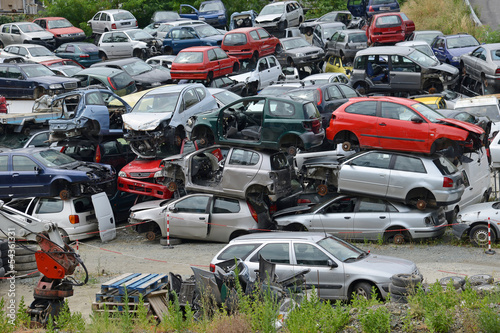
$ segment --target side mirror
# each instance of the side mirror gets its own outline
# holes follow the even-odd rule
[[[177,213],[178,212],[178,208],[176,207],[172,207],[168,210],[174,213]]]
[[[36,166],[35,165],[34,170],[37,174],[39,174],[43,171],[42,170],[40,167]]]
[[[416,123],[423,123],[422,117],[421,119],[419,116],[414,116],[411,118],[411,122]]]
[[[330,268],[335,268],[339,266],[333,261],[334,260],[329,259],[327,262],[327,263]]]

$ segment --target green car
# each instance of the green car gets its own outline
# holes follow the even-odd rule
[[[322,144],[325,135],[321,122],[321,116],[314,103],[302,100],[296,100],[288,98],[278,98],[266,96],[254,96],[241,99],[230,104],[219,110],[199,114],[189,119],[187,131],[191,130],[191,140],[197,140],[203,145],[214,143],[279,150],[285,148],[290,155],[296,155],[297,149],[307,150]]]

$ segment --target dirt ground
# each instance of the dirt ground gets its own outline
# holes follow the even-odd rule
[[[190,266],[196,266],[207,270],[211,259],[225,244],[186,241],[169,249],[160,245],[158,241],[149,241],[129,228],[118,230],[118,238],[106,244],[101,243],[98,238],[80,242],[79,252],[88,270],[90,277],[89,283],[84,286],[74,288],[74,296],[68,298],[69,306],[72,312],[81,312],[87,320],[91,312],[91,306],[100,290],[101,284],[115,277],[125,273],[153,273],[168,274],[170,271],[188,278],[192,273]],[[381,245],[374,243],[355,243],[359,247],[377,254],[394,256],[411,260],[416,263],[424,277],[425,281],[431,283],[443,277],[454,275],[467,276],[478,274],[492,274],[498,282],[500,278],[500,249],[496,255],[486,255],[482,249],[465,246],[450,245],[450,241],[425,244],[410,244],[398,246],[389,244]],[[16,281],[16,298],[18,303],[22,296],[29,305],[33,300],[33,289],[39,278],[30,278]],[[9,285],[5,280],[0,283],[0,295],[7,297]],[[83,269],[79,268],[76,275],[80,280],[83,276]]]

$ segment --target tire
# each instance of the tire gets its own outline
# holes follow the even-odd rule
[[[35,262],[36,260],[35,255],[33,254],[29,254],[25,255],[16,255],[15,258],[14,257],[16,263],[24,263]]]
[[[288,68],[289,67],[295,67],[295,66],[294,62],[292,58],[288,58],[287,61]]]
[[[416,287],[423,280],[421,275],[413,274],[396,274],[391,277],[392,283],[394,286],[401,287]]]
[[[60,196],[61,200],[67,200],[71,198],[71,193],[69,189],[62,189],[59,193],[59,198]]]
[[[354,285],[351,295],[349,296],[352,300],[353,295],[352,294],[363,297],[367,299],[371,299],[372,287],[372,285],[366,282],[359,282]]]
[[[406,242],[406,238],[404,234],[400,233],[396,233],[391,237],[392,243],[396,244],[397,245],[401,245],[405,243]]]
[[[15,257],[20,256],[34,254],[38,250],[38,246],[37,245],[33,245],[28,244],[21,246],[20,245],[16,245],[15,252]]]
[[[100,57],[101,61],[105,61],[109,58],[107,56],[104,52],[100,52],[99,55],[99,59]]]
[[[287,151],[288,155],[293,156],[295,156],[296,155],[298,151],[297,147],[293,146],[289,146],[287,149]]]
[[[494,279],[491,275],[487,274],[477,274],[479,275],[474,275],[469,277],[468,279],[471,285],[474,286],[482,285],[487,284],[492,284],[494,283]]]
[[[212,82],[213,78],[214,75],[212,71],[210,71],[207,76],[207,81],[208,83]]]
[[[455,289],[459,289],[463,287],[464,286],[466,281],[465,280],[463,277],[457,276],[451,276],[449,277],[441,278],[439,281],[440,285],[444,287],[448,285],[449,281],[453,281],[453,285]]]
[[[70,242],[70,241],[69,237],[67,233],[64,229],[60,228],[58,228],[58,230],[62,239],[65,244],[69,244]]]
[[[239,65],[240,64],[235,62],[233,66],[233,73],[234,73],[238,72],[240,67]]]
[[[404,287],[396,286],[392,283],[390,283],[389,286],[389,293],[392,295],[400,295],[405,296],[413,294],[415,290],[415,288],[408,287]]]
[[[15,263],[14,266],[14,270],[18,271],[31,270],[37,269],[37,265],[36,262],[28,262],[26,263]]]
[[[390,302],[395,303],[404,304],[408,303],[407,298],[407,297],[403,295],[391,294],[390,301]]]
[[[275,48],[275,55],[276,55],[281,52],[282,48],[281,44],[278,43]]]
[[[257,63],[259,56],[258,52],[256,51],[255,51],[252,56],[251,58],[251,62],[253,63]]]
[[[324,184],[321,184],[317,186],[316,190],[317,194],[321,196],[325,196],[328,192],[328,186]]]
[[[470,230],[469,236],[471,244],[478,247],[483,247],[488,245],[488,229],[486,225],[477,225]],[[494,243],[496,239],[496,237],[494,229],[492,227],[491,232],[491,242]]]
[[[133,51],[133,57],[136,57],[140,59],[144,58],[142,56],[142,51],[138,49],[137,49]]]

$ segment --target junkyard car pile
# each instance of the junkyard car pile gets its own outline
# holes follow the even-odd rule
[[[496,92],[500,65],[500,44],[476,45],[472,36],[444,36],[439,32],[420,32],[394,1],[381,7],[368,1],[348,1],[349,11],[331,12],[316,20],[305,21],[303,8],[297,1],[279,1],[266,5],[260,14],[252,11],[229,15],[221,1],[205,1],[198,10],[186,4],[172,19],[157,19],[143,32],[132,14],[122,9],[100,11],[88,21],[97,45],[82,43],[80,32],[53,38],[40,19],[32,23],[5,24],[0,27],[0,41],[4,47],[0,65],[0,93],[9,98],[35,98],[33,113],[0,116],[0,134],[22,136],[16,146],[25,144],[30,131],[46,127],[42,148],[0,149],[0,198],[31,198],[13,204],[27,212],[61,213],[61,231],[70,241],[95,228],[94,220],[106,217],[88,197],[105,191],[113,203],[114,214],[130,210],[129,221],[152,240],[169,232],[171,237],[227,242],[246,234],[273,230],[326,232],[347,240],[385,240],[400,244],[417,239],[440,237],[451,222],[456,236],[468,235],[473,244],[484,245],[486,216],[478,213],[497,209],[497,203],[474,204],[489,200],[491,189],[489,145],[497,145],[500,114],[496,96],[484,111],[485,102],[467,96]],[[215,261],[239,257],[252,269],[259,255],[276,264],[321,266],[309,274],[325,277],[331,269],[342,275],[350,270],[359,275],[358,266],[379,266],[380,258],[362,252],[335,237],[279,234],[249,236],[225,248]],[[17,55],[30,60],[25,42],[59,46],[55,53],[81,63],[71,78],[57,76],[45,65],[8,63]],[[327,298],[347,299],[352,291],[368,294],[372,284],[385,296],[386,274],[367,284],[354,283],[325,288],[332,291]],[[399,262],[399,273],[419,273],[411,263]],[[469,109],[439,113],[442,106]],[[22,39],[9,39],[10,34],[21,31]],[[499,231],[493,228],[491,238],[496,240]],[[406,39],[414,40],[398,46],[393,45]],[[231,30],[224,30],[229,16]],[[57,18],[43,18],[43,22],[52,22]],[[81,230],[70,229],[80,222]]]

